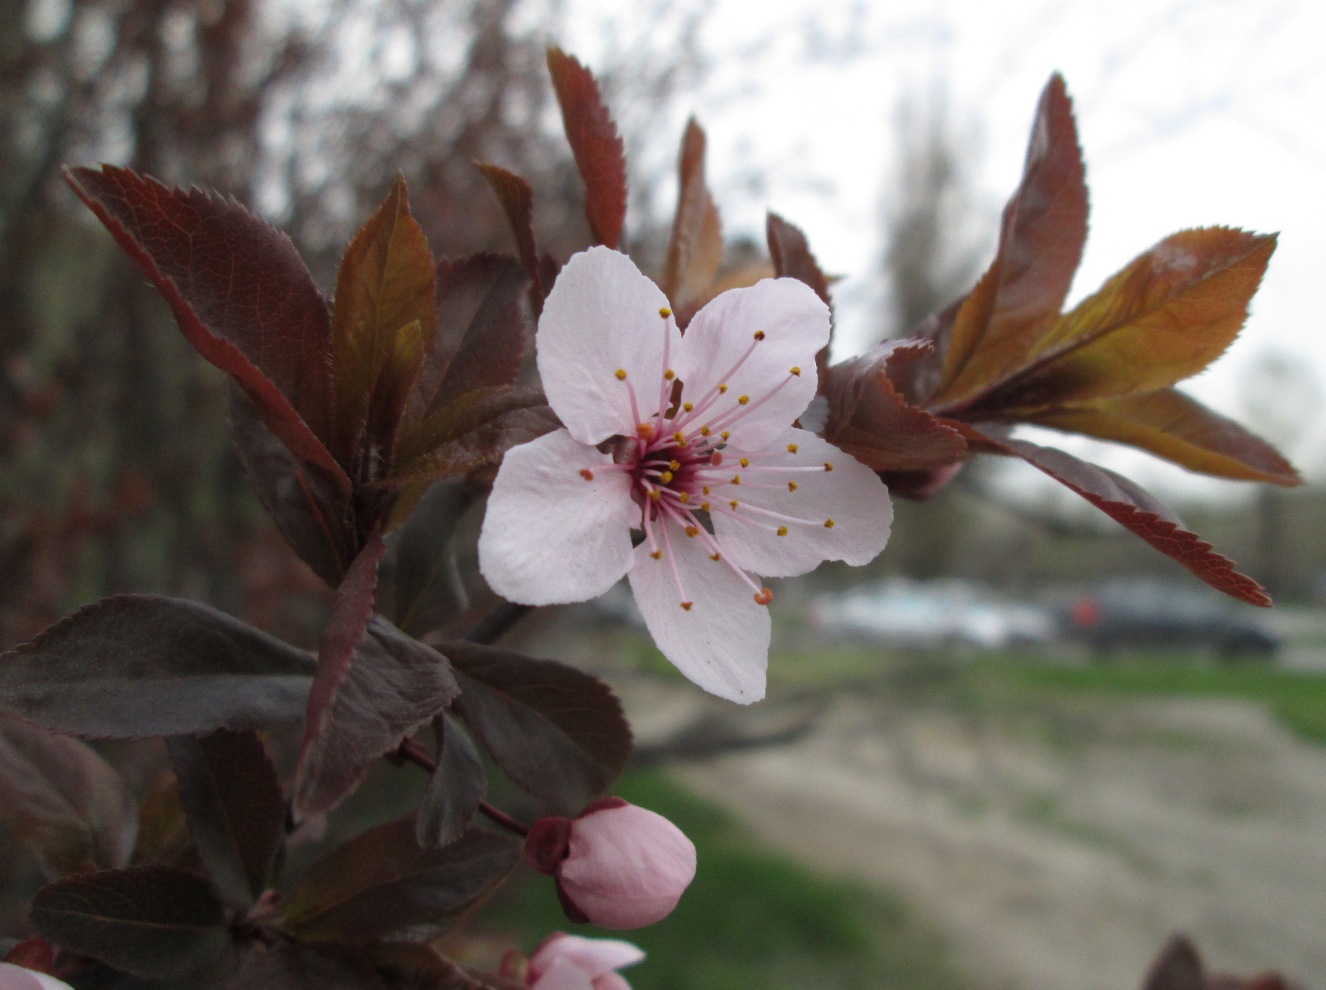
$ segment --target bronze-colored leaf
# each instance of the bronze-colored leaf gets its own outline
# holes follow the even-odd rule
[[[333,371],[337,428],[337,451],[343,463],[352,467],[357,457],[369,456],[380,460],[391,448],[406,400],[434,338],[437,320],[435,264],[422,229],[410,213],[404,180],[398,177],[385,201],[350,242],[341,264],[333,309]]]
[[[1061,407],[1028,417],[1028,422],[1138,447],[1193,471],[1226,478],[1267,482],[1291,487],[1302,482],[1297,472],[1272,446],[1233,421],[1218,414],[1188,396],[1171,388],[1082,406]]]
[[[943,360],[942,391],[935,399],[949,404],[977,394],[1021,367],[1036,347],[1044,328],[1058,316],[1081,257],[1087,230],[1087,197],[1082,159],[1071,102],[1061,76],[1054,74],[1042,92],[1032,130],[1021,183],[1004,210],[995,260],[963,303],[939,345]]]
[[[529,294],[532,310],[536,318],[541,312],[546,291],[542,276],[538,250],[533,228],[533,190],[527,181],[518,175],[493,164],[481,163],[477,166],[488,180],[504,209],[516,243],[518,256],[531,282]]]
[[[825,386],[828,356],[832,343],[834,329],[832,300],[829,291],[829,282],[811,251],[804,233],[798,227],[769,212],[766,223],[766,237],[776,276],[794,278],[808,285],[830,309],[830,341],[815,355],[821,393]]]
[[[619,245],[627,203],[627,185],[624,146],[591,72],[573,57],[554,47],[547,51],[547,64],[562,113],[566,135],[587,193],[586,210],[591,230],[597,243],[616,249]]]
[[[691,307],[715,280],[722,263],[723,246],[721,225],[717,208],[705,181],[705,132],[692,117],[686,127],[678,163],[679,194],[677,208],[665,262],[661,287],[678,314],[692,312]]]
[[[1232,343],[1246,320],[1249,302],[1258,287],[1276,243],[1275,235],[1259,235],[1228,228],[1218,227],[1184,231],[1171,236],[1135,260],[1055,324],[1038,343],[1032,364],[1002,391],[995,404],[1003,410],[1029,411],[1163,389],[1204,369]]]

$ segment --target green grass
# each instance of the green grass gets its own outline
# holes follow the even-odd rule
[[[635,772],[620,781],[613,792],[671,818],[696,844],[699,861],[697,876],[673,914],[655,926],[620,934],[570,924],[559,909],[551,882],[538,877],[520,885],[492,909],[486,919],[529,949],[554,929],[592,936],[619,935],[642,946],[647,960],[626,973],[634,990],[800,990],[808,987],[848,990],[960,990],[965,985],[948,963],[943,942],[916,922],[900,901],[847,881],[822,878],[778,855],[763,850],[724,812],[690,794],[658,772]]]

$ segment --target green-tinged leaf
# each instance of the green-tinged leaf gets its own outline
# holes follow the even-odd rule
[[[510,447],[533,440],[559,427],[560,423],[549,407],[541,390],[533,388],[498,387],[481,389],[466,393],[427,418],[411,436],[408,445],[404,445],[394,481],[398,484],[425,482],[497,464]]]
[[[500,882],[521,857],[521,843],[491,831],[473,829],[445,848],[424,850],[416,842],[414,821],[408,818],[376,826],[345,843],[314,864],[288,896],[280,925],[296,937],[316,942],[351,943],[385,939],[428,942],[450,927],[467,908]]]
[[[340,267],[332,317],[333,373],[339,456],[346,465],[365,457],[389,457],[398,424],[437,328],[437,285],[433,258],[422,228],[410,213],[404,180],[398,177],[385,201],[350,242]]]
[[[127,865],[134,846],[137,829],[136,804],[116,771],[86,744],[7,715],[0,715],[0,820],[14,838],[36,854],[50,876],[60,876],[92,869],[113,869]]]
[[[330,810],[357,788],[371,763],[399,746],[401,740],[450,704],[459,690],[445,658],[372,614],[377,564],[386,548],[376,535],[353,565],[337,594],[320,647],[318,675],[309,694],[308,711],[296,778],[294,808],[298,820]]]
[[[351,493],[320,468],[298,459],[265,425],[249,398],[237,387],[228,389],[231,433],[237,453],[261,501],[296,554],[329,586],[338,586],[353,555],[358,537]]]
[[[1053,326],[1039,343],[1033,366],[1002,390],[996,404],[1002,410],[1035,411],[1062,404],[1075,404],[1161,389],[1200,371],[1224,352],[1243,326],[1251,297],[1256,291],[1276,243],[1275,237],[1219,227],[1185,231],[1172,235],[1128,265]]]
[[[173,771],[163,771],[153,783],[141,802],[138,814],[139,822],[138,839],[131,861],[131,865],[164,865],[201,870],[201,865],[190,834],[185,813],[180,800],[177,782]]]
[[[1135,446],[1194,471],[1226,478],[1267,482],[1288,486],[1302,482],[1294,468],[1267,442],[1173,388],[1081,406],[1060,407],[1028,418],[1031,423]]]
[[[408,634],[418,637],[437,629],[468,608],[468,597],[457,556],[456,535],[461,520],[474,499],[460,481],[445,479],[429,487],[407,520],[393,535],[389,602],[379,607],[396,625]]]
[[[392,990],[378,976],[373,966],[361,952],[343,948],[305,945],[297,942],[276,942],[270,945],[256,944],[246,950],[243,960],[233,973],[219,986],[221,990]]]
[[[619,245],[627,202],[627,186],[624,147],[615,125],[603,101],[592,73],[573,57],[551,47],[547,54],[547,64],[562,113],[565,132],[587,193],[586,212],[596,243],[616,249]]]
[[[624,768],[632,747],[632,736],[618,700],[604,683],[576,669],[553,661],[535,659],[510,651],[456,641],[439,645],[452,661],[462,692],[455,709],[471,728],[499,766],[522,789],[567,814],[577,814],[592,799],[603,794]]]
[[[705,180],[705,132],[692,117],[686,127],[678,163],[678,202],[664,266],[661,287],[676,311],[689,317],[695,303],[702,298],[716,279],[722,263],[723,243],[719,214]]]
[[[811,287],[831,312],[830,342],[816,354],[816,362],[822,391],[826,380],[828,355],[832,342],[834,327],[832,316],[833,309],[828,280],[809,248],[807,239],[801,230],[775,214],[769,212],[766,222],[766,237],[776,277],[792,277]]]
[[[286,809],[279,780],[261,741],[255,733],[223,730],[204,737],[172,737],[166,745],[178,779],[178,791],[197,850],[222,902],[245,913],[266,888],[284,832]]]
[[[422,798],[416,820],[416,839],[423,848],[438,848],[456,841],[472,824],[486,790],[485,776],[481,758],[474,744],[459,723],[444,715],[435,722],[439,746],[437,767]]]
[[[1231,560],[1215,552],[1210,545],[1183,527],[1181,522],[1169,509],[1132,481],[1104,468],[1082,461],[1062,451],[1017,440],[991,441],[995,448],[1023,459],[1081,496],[1161,552],[1175,560],[1196,576],[1221,592],[1251,604],[1266,607],[1273,603],[1258,582],[1236,571]]]
[[[1083,166],[1071,101],[1062,78],[1055,74],[1042,92],[1029,142],[1022,181],[1004,209],[995,260],[957,311],[939,345],[943,361],[942,390],[936,401],[952,402],[979,393],[1023,366],[1034,351],[1045,328],[1058,316],[1081,258],[1087,230],[1088,205]]]
[[[478,167],[488,180],[503,207],[513,234],[521,264],[530,280],[529,296],[532,310],[536,318],[541,314],[546,291],[542,275],[538,250],[533,228],[533,191],[528,182],[518,175],[492,164],[480,163]]]
[[[288,238],[233,200],[197,190],[172,189],[127,169],[105,166],[98,170],[77,167],[65,173],[72,187],[162,293],[185,335],[201,356],[233,377],[257,407],[264,422],[299,459],[318,465],[348,488],[348,480],[326,446],[330,431],[331,386],[330,371],[331,340],[328,307]]]
[[[31,923],[46,938],[68,951],[90,956],[127,973],[147,978],[166,979],[187,975],[216,963],[232,945],[222,906],[203,877],[168,867],[142,867],[68,877],[38,890],[31,907]]]
[[[411,411],[411,422],[415,424],[472,391],[512,385],[520,372],[531,327],[523,298],[529,276],[514,259],[493,255],[475,255],[456,261],[442,261],[437,266],[439,320],[437,338],[419,382],[417,407]]]
[[[77,611],[30,642],[0,656],[0,707],[51,729],[91,738],[135,738],[212,732],[219,728],[256,729],[300,720],[315,666],[305,653],[230,616],[195,602],[150,595],[127,595],[109,597]]]
[[[959,433],[919,407],[910,403],[899,394],[890,377],[889,365],[915,359],[931,352],[929,343],[887,341],[861,357],[835,366],[829,372],[827,392],[829,415],[823,437],[875,471],[923,471],[951,464],[965,456],[967,445]]]

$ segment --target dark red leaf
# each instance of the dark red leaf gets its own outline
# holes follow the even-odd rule
[[[329,810],[355,790],[373,761],[398,747],[400,741],[451,703],[459,689],[445,658],[372,615],[377,564],[386,548],[376,535],[350,569],[338,593],[320,646],[318,674],[309,696],[308,712],[295,784],[294,814],[300,819]]]
[[[931,351],[928,342],[887,341],[863,356],[833,367],[829,372],[827,394],[829,409],[824,438],[876,471],[926,471],[954,463],[966,455],[966,444],[959,432],[908,401],[894,388],[889,365]]]
[[[296,554],[329,586],[338,586],[354,554],[358,538],[351,491],[321,468],[298,459],[266,426],[249,399],[238,387],[228,390],[231,433],[239,457],[261,501]]]
[[[688,121],[678,162],[679,184],[678,203],[666,256],[661,287],[678,314],[678,322],[684,326],[696,303],[700,301],[715,281],[722,263],[723,243],[719,214],[705,180],[705,133],[693,118]]]
[[[240,733],[223,730],[205,737],[184,736],[167,739],[167,748],[176,773],[179,795],[197,851],[221,899],[229,906],[245,913],[265,889],[284,833],[286,808],[278,776],[259,737],[251,732]]]
[[[603,794],[624,768],[632,747],[631,731],[622,713],[620,702],[606,685],[586,673],[553,661],[536,659],[505,650],[455,640],[439,646],[453,662],[462,691],[455,707],[500,767],[521,788],[567,814],[576,814],[592,799]]]
[[[440,849],[422,849],[416,842],[414,820],[406,818],[373,827],[335,849],[313,865],[288,896],[280,924],[297,938],[326,943],[352,943],[383,939],[431,941],[453,924],[465,909],[503,879],[521,856],[521,843],[494,832],[474,828],[454,842]]]
[[[40,858],[49,875],[60,876],[92,869],[112,869],[128,865],[137,833],[137,806],[117,772],[87,744],[7,715],[0,716],[0,820],[14,839],[26,846]]]
[[[505,981],[496,982],[480,981],[437,953],[432,947],[416,943],[378,943],[364,948],[365,953],[390,990],[525,990]]]
[[[472,391],[514,384],[521,368],[530,331],[529,319],[523,299],[528,276],[514,259],[495,255],[475,255],[456,261],[443,261],[438,264],[438,335],[417,389],[420,402],[412,419],[419,420]]]
[[[299,721],[315,668],[305,653],[230,616],[194,602],[149,595],[109,597],[77,611],[30,642],[0,656],[0,707],[49,728],[89,738],[131,738],[211,732],[219,728],[256,729]]]
[[[418,638],[438,628],[468,608],[468,598],[457,555],[457,532],[464,513],[474,500],[461,481],[446,478],[431,486],[392,538],[391,581],[385,586],[390,592],[385,603],[380,596],[379,609],[405,632]]]
[[[603,101],[592,73],[573,57],[554,47],[547,51],[547,64],[563,117],[565,132],[587,192],[586,211],[595,242],[615,249],[619,245],[627,202],[627,185],[624,147],[616,127]]]
[[[1298,473],[1272,446],[1233,421],[1210,410],[1192,398],[1170,388],[1082,406],[1066,406],[1028,417],[1027,422],[1132,445],[1194,471],[1234,479],[1260,481],[1289,486],[1302,483]]]
[[[528,182],[521,177],[496,165],[480,163],[479,167],[494,190],[505,212],[515,240],[519,258],[530,280],[529,296],[532,310],[536,318],[540,315],[546,293],[533,226],[533,191]]]
[[[232,945],[223,910],[203,877],[170,867],[142,867],[68,877],[38,891],[31,905],[31,922],[43,936],[68,951],[93,957],[117,969],[143,978],[164,979],[183,977],[216,963]]]
[[[1141,990],[1207,990],[1202,964],[1196,948],[1185,935],[1172,935],[1153,963],[1141,986]]]
[[[810,250],[805,236],[801,230],[775,214],[769,213],[766,222],[766,237],[776,276],[794,278],[808,285],[829,308],[831,317],[831,329],[830,342],[815,356],[822,392],[826,382],[828,354],[832,343],[832,302],[828,287],[829,283]]]
[[[966,397],[1021,366],[1047,324],[1058,317],[1080,260],[1086,236],[1088,208],[1083,166],[1071,102],[1061,77],[1055,74],[1042,92],[1031,134],[1021,184],[1004,209],[995,260],[955,316],[953,324],[940,343],[944,360],[942,396],[946,402]]]
[[[1178,562],[1199,578],[1224,593],[1251,604],[1266,607],[1272,604],[1271,599],[1257,582],[1235,570],[1231,560],[1213,551],[1211,546],[1186,529],[1171,511],[1135,483],[1109,470],[1087,463],[1058,450],[1011,439],[1000,446],[1020,457],[1081,496],[1157,549]]]
[[[100,171],[81,167],[66,172],[72,187],[163,294],[187,339],[204,358],[231,375],[255,403],[267,425],[295,455],[349,484],[325,444],[330,434],[330,324],[327,306],[288,238],[234,201],[197,190],[173,190],[126,169],[104,166]]]
[[[377,976],[371,963],[362,954],[345,949],[280,941],[270,945],[258,944],[249,947],[241,964],[220,986],[222,990],[393,990]]]
[[[457,840],[472,824],[486,790],[485,774],[480,756],[472,740],[455,720],[444,715],[435,722],[440,750],[436,769],[424,794],[417,814],[416,839],[423,848],[438,848]]]

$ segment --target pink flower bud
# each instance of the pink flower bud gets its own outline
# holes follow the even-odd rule
[[[50,975],[5,962],[0,962],[0,990],[73,990],[70,986]],[[621,990],[608,984],[603,988],[591,984],[593,990]]]
[[[695,847],[678,828],[662,816],[614,797],[593,803],[576,819],[546,818],[535,823],[526,841],[526,857],[536,869],[556,877],[559,896],[568,915],[575,922],[590,922],[608,928],[629,929],[651,924],[670,914],[696,873]]]
[[[558,932],[552,935],[538,947],[529,961],[526,976],[526,986],[533,990],[630,990],[629,984],[615,971],[643,960],[645,954],[633,944],[617,940],[589,939]]]

